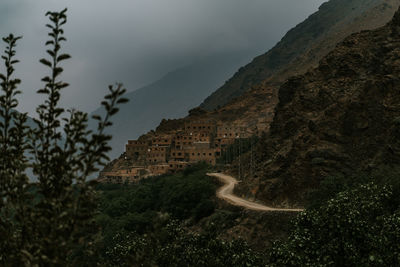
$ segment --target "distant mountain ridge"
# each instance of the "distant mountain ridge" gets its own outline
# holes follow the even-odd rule
[[[129,139],[135,139],[146,132],[156,128],[163,119],[178,118],[186,116],[189,110],[199,105],[203,99],[232,75],[237,68],[245,64],[252,56],[252,52],[232,52],[203,59],[189,66],[183,67],[174,71],[169,73],[159,80],[149,85],[134,91],[126,93],[126,97],[130,99],[130,102],[122,106],[120,111],[113,119],[114,124],[109,132],[113,135],[113,139],[110,143],[113,149],[111,156],[115,158],[121,154],[124,150],[124,146]],[[101,108],[91,114],[103,113]],[[94,128],[95,124],[90,127]]]

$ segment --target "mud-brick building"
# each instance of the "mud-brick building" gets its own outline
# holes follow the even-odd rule
[[[126,156],[125,160],[130,160],[130,164],[135,164],[135,166],[141,166],[141,170],[121,170],[109,173],[105,176],[118,182],[128,181],[147,177],[152,175],[154,176],[181,171],[197,162],[206,162],[212,165],[216,165],[217,158],[219,158],[224,150],[238,139],[247,138],[251,136],[246,127],[239,125],[231,125],[222,123],[217,125],[213,120],[204,120],[202,121],[188,121],[183,125],[183,129],[166,133],[158,133],[152,132],[143,138],[138,140],[129,140],[126,146]]]
[[[206,149],[211,148],[211,143],[209,142],[194,142],[192,146],[189,148],[194,149]]]
[[[184,161],[186,160],[185,151],[186,150],[182,149],[173,148],[172,150],[171,148],[169,159],[172,161]]]
[[[188,133],[205,132],[212,134],[215,133],[216,128],[216,124],[214,121],[210,120],[206,120],[204,121],[190,121],[185,123],[184,127],[184,131]]]
[[[149,142],[143,141],[133,140],[129,140],[128,143],[125,148],[126,156],[133,159],[137,159],[141,157],[145,157],[146,156],[149,144]]]
[[[228,146],[233,144],[235,142],[235,138],[216,138],[214,142],[215,148],[219,148],[223,149],[228,147]]]
[[[217,125],[216,138],[246,138],[250,137],[246,127],[239,126],[235,125],[219,125],[218,127]]]
[[[179,149],[184,149],[185,147],[192,146],[194,139],[194,138],[193,134],[188,133],[184,132],[180,132],[175,135],[173,144],[174,148]]]
[[[170,148],[166,146],[149,146],[148,149],[146,157],[146,160],[149,165],[154,164],[161,163],[165,163],[167,162]]]
[[[173,173],[177,172],[182,171],[186,168],[191,166],[192,165],[188,162],[182,161],[169,161],[168,163],[169,167],[169,171]]]
[[[169,172],[170,170],[169,164],[165,163],[164,164],[160,164],[152,165],[149,166],[149,170],[152,176],[156,176],[165,174]]]
[[[196,142],[206,142],[211,143],[213,140],[214,134],[209,132],[198,132],[193,134],[193,141]]]
[[[193,149],[188,149],[184,151],[188,154],[188,159],[190,163],[201,162],[206,162],[212,165],[216,165],[216,160],[217,156],[216,154],[217,150],[213,148],[191,148]]]
[[[132,167],[130,168],[125,168],[113,171],[105,172],[101,172],[99,176],[99,181],[101,182],[114,183],[119,183],[134,182],[148,175],[148,170],[147,170],[143,167]]]
[[[154,146],[171,146],[173,141],[174,137],[173,135],[155,135],[151,140],[151,145]]]
[[[210,143],[214,140],[212,134],[208,132],[180,132],[181,133],[177,133],[174,139],[174,141],[173,146],[178,149],[184,149],[190,147],[191,147],[196,143],[201,142],[206,143]]]
[[[223,149],[234,143],[236,138],[237,139],[248,138],[252,135],[248,132],[247,128],[239,125],[218,125],[216,131],[216,135],[214,140],[214,144],[216,148],[220,148]]]

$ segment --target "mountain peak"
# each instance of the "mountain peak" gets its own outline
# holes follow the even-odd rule
[[[376,29],[390,22],[400,3],[396,0],[330,0],[321,5],[318,11],[292,29],[268,52],[255,58],[252,62],[238,70],[236,74],[202,103],[201,107],[208,110],[226,106],[254,88],[259,86],[268,87],[275,94],[280,86],[291,76],[303,74],[309,69],[317,66],[320,59],[329,53],[339,43],[350,34],[365,30]],[[400,25],[399,14],[395,14],[394,25]]]
[[[393,28],[397,28],[397,31],[400,31],[399,26],[400,28],[400,7],[395,14],[391,22],[391,24]]]

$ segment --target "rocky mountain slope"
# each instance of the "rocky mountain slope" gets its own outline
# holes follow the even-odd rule
[[[241,185],[240,194],[253,194],[257,198],[277,205],[290,206],[303,205],[307,191],[318,186],[321,179],[334,173],[351,174],[358,170],[372,170],[378,166],[398,163],[400,158],[400,13],[400,9],[386,26],[372,31],[364,31],[351,35],[342,42],[331,52],[321,60],[319,66],[303,75],[290,78],[279,90],[279,100],[269,134],[264,138],[263,143],[259,148],[257,171],[255,177],[247,177]]]
[[[114,136],[110,143],[114,150],[109,154],[113,158],[118,156],[124,151],[124,147],[128,139],[135,139],[150,130],[156,128],[162,119],[179,118],[187,115],[188,110],[196,106],[217,87],[230,77],[238,67],[244,64],[251,58],[252,52],[247,52],[226,53],[207,58],[193,64],[169,73],[159,80],[149,85],[134,91],[127,93],[126,97],[130,99],[128,103],[122,107],[120,111],[113,119],[113,125],[110,133]],[[103,109],[98,109],[92,114],[101,114]],[[97,125],[92,125],[93,129]]]
[[[287,33],[283,39],[272,50],[256,59],[238,72],[218,90],[205,101],[200,107],[210,110],[196,117],[207,119],[214,119],[227,122],[231,121],[241,125],[246,125],[259,133],[267,131],[274,115],[274,109],[278,101],[277,94],[279,86],[291,75],[304,73],[309,67],[313,66],[339,42],[346,36],[354,32],[364,29],[372,29],[385,24],[393,15],[400,3],[394,0],[331,0],[320,7],[319,11]],[[109,155],[115,159],[123,150],[127,139],[134,139],[146,132],[155,128],[162,119],[177,118],[185,116],[188,110],[197,105],[231,74],[250,57],[248,53],[238,54],[222,55],[176,71],[168,74],[157,82],[127,94],[131,100],[129,104],[125,106],[117,116],[111,133],[114,137],[111,143],[114,151]],[[229,97],[231,90],[235,91],[239,84],[241,89],[239,97],[233,98]],[[211,110],[216,105],[205,105],[211,99],[223,107]],[[220,94],[226,101],[214,96]],[[167,128],[174,127],[170,123]],[[93,113],[99,113],[100,109]],[[230,99],[229,103],[223,106]]]
[[[277,95],[279,86],[291,76],[303,74],[309,69],[316,66],[321,58],[328,54],[335,46],[347,36],[358,31],[377,28],[382,26],[390,20],[400,4],[398,0],[332,0],[323,4],[317,12],[288,32],[278,44],[265,54],[256,58],[249,64],[241,69],[228,81],[202,103],[201,107],[208,110],[218,109],[214,113],[216,117],[242,122],[246,122],[252,125],[258,125],[261,130],[267,130],[273,116],[273,110],[278,100]]]
[[[299,56],[284,68],[259,84],[253,85],[240,96],[221,108],[211,111],[205,111],[200,108],[192,110],[184,120],[206,120],[210,118],[225,122],[233,122],[250,127],[260,134],[266,131],[256,158],[257,164],[249,162],[251,157],[242,159],[242,171],[249,176],[243,178],[238,191],[239,195],[254,197],[272,205],[283,206],[302,206],[306,190],[318,186],[320,179],[333,171],[350,172],[356,168],[366,168],[372,161],[359,162],[365,149],[356,156],[349,146],[356,143],[357,135],[342,138],[343,133],[338,130],[344,125],[360,125],[364,127],[361,122],[342,122],[346,117],[353,118],[350,107],[348,113],[343,114],[334,110],[337,94],[329,91],[344,87],[357,88],[359,80],[364,81],[367,71],[362,72],[361,66],[369,66],[382,63],[381,61],[361,63],[364,54],[356,56],[357,60],[339,71],[334,69],[345,62],[351,62],[352,58],[338,52],[348,48],[348,40],[339,44],[334,52],[328,52],[347,35],[362,29],[374,29],[390,21],[400,3],[392,0],[355,0],[343,2],[342,0],[332,0],[323,5],[318,12],[320,15],[314,15],[309,18],[322,16],[323,11],[327,13],[346,14],[353,12],[352,19],[336,16],[336,22],[329,33],[325,33]],[[168,132],[182,125],[183,119],[178,120],[163,120],[155,132]],[[285,101],[291,103],[294,98],[288,101],[286,95],[301,93],[303,86],[297,83],[309,83],[314,86],[310,94],[304,91],[296,104],[285,106]],[[290,74],[306,72],[306,67],[315,65],[322,58],[321,65],[306,75],[292,78],[282,86],[279,94],[279,86]],[[325,108],[321,111],[297,110],[297,105],[305,109],[324,104],[327,100],[331,104],[327,111],[332,117],[325,117],[319,113],[325,114]],[[330,126],[323,133],[315,130],[318,125]],[[366,44],[358,49],[362,50],[375,41],[366,38]],[[325,76],[325,72],[317,70],[335,71],[335,75]],[[127,121],[117,130],[124,133]],[[317,132],[304,132],[303,128],[312,129]],[[340,75],[351,75],[354,75],[343,80]],[[258,167],[249,172],[249,165]],[[359,36],[370,36],[363,31]],[[313,25],[317,27],[319,20],[315,20]],[[270,134],[270,124],[274,118]],[[319,93],[320,87],[326,90]],[[378,48],[380,44],[371,44]],[[306,120],[307,116],[316,116]],[[344,11],[342,7],[351,9]],[[333,9],[339,7],[339,12]],[[131,116],[136,113],[126,113]],[[302,136],[310,133],[309,137]],[[316,89],[318,94],[314,95]]]

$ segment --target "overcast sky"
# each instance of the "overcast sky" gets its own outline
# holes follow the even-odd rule
[[[20,100],[21,105],[19,109],[33,115],[36,105],[43,100],[34,92],[41,86],[40,79],[48,71],[37,62],[44,54],[44,44],[47,38],[47,31],[44,26],[47,22],[44,16],[47,10],[59,10],[68,6],[68,22],[65,28],[68,41],[64,46],[64,52],[70,53],[72,57],[65,65],[63,79],[72,85],[63,91],[63,99],[62,104],[66,107],[74,107],[89,112],[96,109],[109,84],[119,81],[124,83],[128,90],[134,90],[158,79],[170,71],[192,63],[203,57],[228,51],[254,51],[254,56],[265,52],[281,39],[286,32],[318,9],[325,0],[0,0],[0,35],[4,36],[11,32],[24,36],[17,47],[17,56],[21,61],[17,67],[17,76],[23,80],[21,87],[24,93]]]

